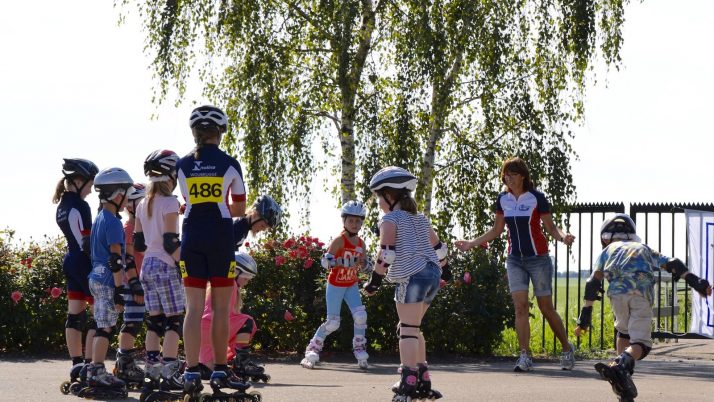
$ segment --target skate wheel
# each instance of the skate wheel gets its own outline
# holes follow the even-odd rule
[[[271,376],[268,374],[266,374],[263,380],[264,383],[269,383],[271,379]]]
[[[251,397],[252,401],[253,402],[260,402],[262,401],[262,397],[259,391],[252,391],[247,394]],[[270,378],[269,374],[268,376],[267,375],[268,379]]]
[[[65,381],[60,385],[60,389],[61,393],[65,395],[69,394],[70,390],[71,383],[69,381]]]

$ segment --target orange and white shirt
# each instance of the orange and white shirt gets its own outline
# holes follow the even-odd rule
[[[357,283],[358,263],[364,254],[364,243],[361,238],[357,237],[357,244],[352,244],[346,236],[342,233],[343,246],[336,251],[335,255],[336,266],[331,268],[328,277],[328,283],[334,286],[341,287],[349,287]]]

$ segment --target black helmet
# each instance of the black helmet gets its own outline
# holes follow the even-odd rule
[[[110,200],[121,193],[126,197],[128,189],[132,187],[133,181],[127,172],[120,168],[107,168],[97,174],[94,180],[94,187],[98,194],[100,200]]]
[[[196,108],[191,112],[190,121],[190,127],[193,128],[200,127],[204,128],[213,127],[217,127],[225,131],[227,127],[228,122],[226,114],[220,109],[211,105],[205,105]]]
[[[636,233],[636,225],[629,215],[623,213],[619,213],[603,222],[600,232],[601,241],[604,246],[612,241],[619,240],[627,240],[640,241],[639,237]]]
[[[282,210],[280,206],[273,198],[268,195],[262,195],[254,202],[253,206],[259,214],[261,218],[265,220],[270,227],[275,228],[281,224]]]
[[[144,163],[144,174],[149,177],[151,182],[165,181],[171,178],[176,179],[176,165],[179,158],[177,154],[173,151],[163,149],[165,150],[157,150],[151,153],[146,159]]]
[[[77,158],[63,158],[64,162],[62,166],[62,171],[65,177],[69,178],[78,176],[90,180],[94,179],[99,170],[95,164],[89,160]]]

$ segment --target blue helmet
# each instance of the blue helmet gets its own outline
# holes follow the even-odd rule
[[[274,228],[280,225],[282,216],[282,210],[280,206],[273,198],[268,195],[262,195],[254,202],[253,206],[263,220],[264,219],[271,228]]]

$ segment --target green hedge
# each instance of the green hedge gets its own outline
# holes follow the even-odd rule
[[[245,289],[243,311],[255,317],[259,330],[253,343],[256,349],[268,352],[301,352],[326,316],[325,291],[326,273],[320,264],[325,244],[318,239],[307,236],[298,236],[285,239],[270,239],[247,247],[259,265],[259,274]],[[64,326],[66,311],[66,295],[62,266],[65,244],[62,238],[45,238],[42,242],[12,243],[12,231],[0,231],[0,310],[0,351],[45,352],[65,351]],[[422,326],[430,351],[489,354],[498,343],[503,330],[514,318],[503,265],[490,259],[486,251],[480,249],[472,254],[454,253],[450,264],[457,279],[443,287],[427,313]],[[363,299],[369,316],[367,334],[371,351],[395,352],[399,346],[395,331],[398,320],[393,299],[394,286],[386,283],[375,296]],[[326,351],[350,351],[352,338],[352,319],[349,309],[343,304],[341,329],[327,339]],[[20,292],[22,296],[17,302],[12,298],[13,292]]]

